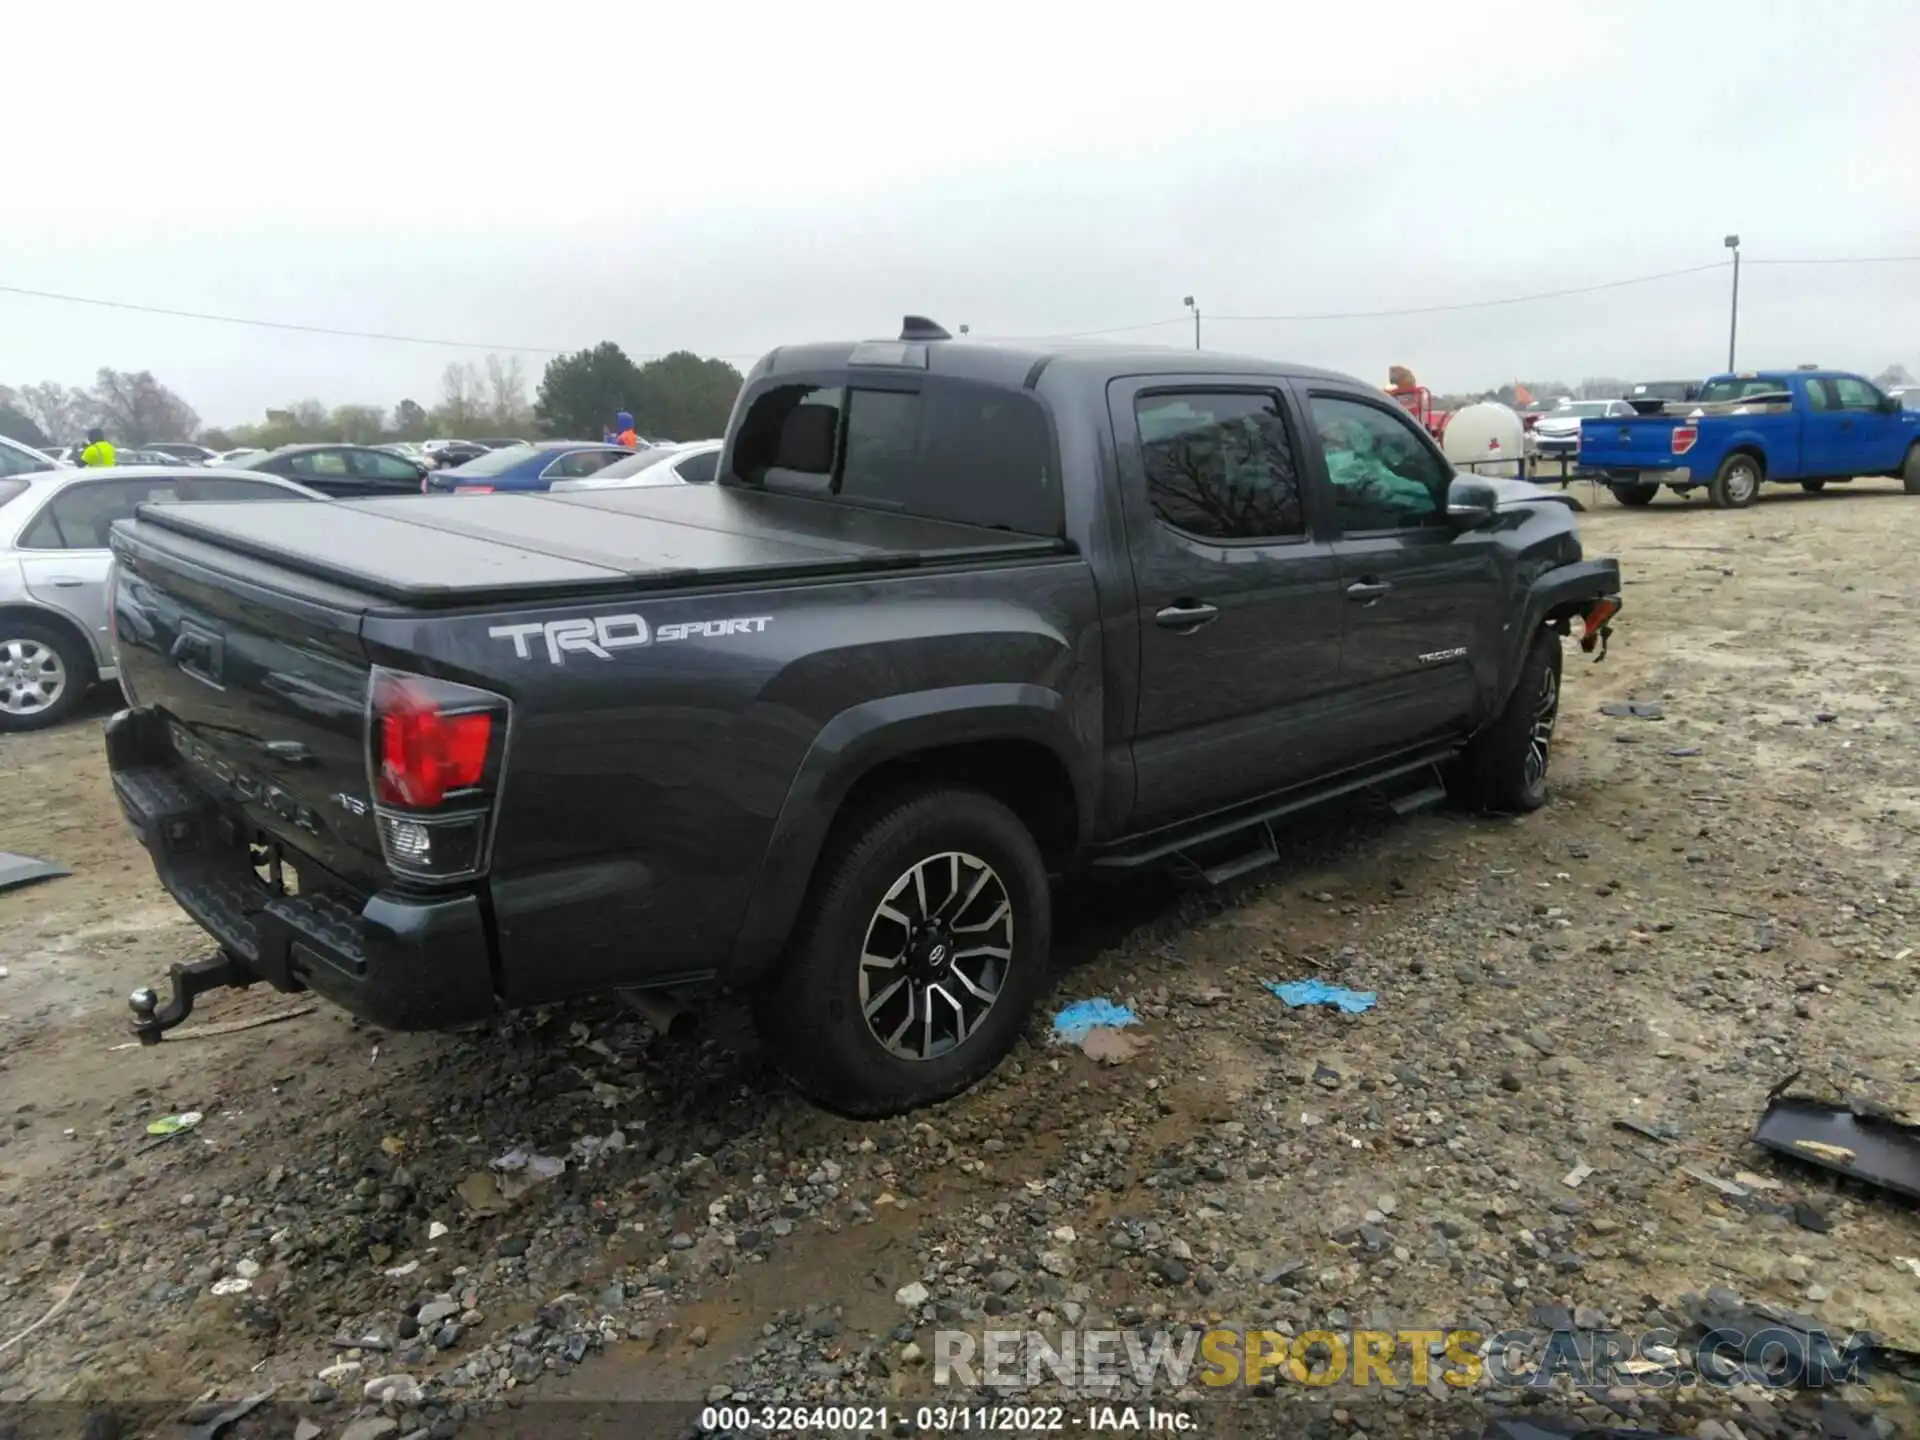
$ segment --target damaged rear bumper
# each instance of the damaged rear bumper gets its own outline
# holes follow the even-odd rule
[[[326,874],[311,858],[289,851],[284,856],[301,877],[301,894],[287,894],[256,873],[251,845],[255,837],[243,814],[220,805],[173,756],[158,715],[140,707],[115,714],[106,727],[107,751],[115,792],[124,815],[152,859],[158,878],[177,903],[216,940],[227,965],[200,967],[197,977],[175,977],[176,1001],[159,1012],[135,992],[135,1032],[148,1043],[191,1010],[191,993],[256,978],[284,992],[312,991],[372,1023],[394,1030],[438,1030],[472,1023],[495,1012],[488,934],[479,896],[466,892],[427,896],[385,890],[362,897]]]

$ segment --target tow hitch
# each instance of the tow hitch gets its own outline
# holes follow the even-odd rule
[[[1594,655],[1594,663],[1598,663],[1605,658],[1612,628],[1610,621],[1622,607],[1617,599],[1609,597],[1599,601],[1589,608],[1582,617],[1582,633],[1579,643],[1582,652],[1592,654],[1598,648],[1598,653]]]
[[[154,990],[144,987],[131,992],[128,1003],[133,1015],[130,1027],[141,1044],[149,1046],[160,1043],[165,1032],[178,1026],[190,1016],[196,996],[220,988],[246,988],[259,978],[223,952],[217,957],[188,964],[174,964],[169,971],[170,996],[162,1007]]]

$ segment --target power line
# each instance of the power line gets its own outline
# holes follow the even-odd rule
[[[172,317],[337,337],[366,339],[441,347],[555,355],[568,353],[558,348],[515,345],[496,345],[376,332],[370,332],[176,309],[136,303],[56,293],[9,285],[0,285],[0,292],[76,304]]]
[[[1504,298],[1436,305],[1365,311],[1310,313],[1283,315],[1208,315],[1209,320],[1270,323],[1388,318],[1499,307],[1600,292],[1729,268],[1730,261],[1717,262],[1654,274]]]
[[[981,336],[980,339],[1016,342],[1020,341],[1067,340],[1082,339],[1147,330],[1176,324],[1184,326],[1189,323],[1189,316],[1177,316],[1167,319],[1135,324],[1072,332],[1051,332],[1043,334]]]
[[[1775,259],[1746,259],[1742,262],[1747,265],[1864,265],[1920,263],[1920,255],[1902,256],[1773,258]]]
[[[570,353],[559,347],[497,344],[348,329],[203,312],[40,290],[0,283],[0,293],[115,310],[289,332],[457,349],[549,355]],[[1729,268],[1730,261],[1718,262],[1629,278],[1496,299],[1378,310],[1268,315],[1208,315],[1209,320],[1243,323],[1288,323],[1393,318],[1494,308],[1602,292]],[[1137,332],[1189,323],[1187,315],[1146,322],[1078,331],[979,337],[1007,341],[1068,341]],[[1805,257],[1745,260],[1748,265],[1870,265],[1920,263],[1920,255],[1853,257]],[[715,356],[724,359],[758,359],[758,353]]]

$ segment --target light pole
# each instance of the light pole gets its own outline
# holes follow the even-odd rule
[[[1193,312],[1196,352],[1201,348],[1201,312],[1193,296],[1189,295],[1183,298],[1183,304]]]
[[[1737,333],[1740,262],[1739,246],[1741,238],[1736,234],[1730,234],[1724,237],[1724,246],[1732,251],[1733,261],[1731,314],[1730,321],[1728,363],[1727,368],[1730,373],[1734,371]]]

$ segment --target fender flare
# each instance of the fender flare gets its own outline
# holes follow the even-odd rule
[[[1621,585],[1618,561],[1608,557],[1558,566],[1536,577],[1527,591],[1523,607],[1523,623],[1502,670],[1496,703],[1489,714],[1498,715],[1505,707],[1537,630],[1551,619],[1587,602],[1609,597],[1619,598]]]
[[[962,685],[875,698],[840,712],[822,728],[799,765],[772,828],[728,966],[730,979],[748,976],[771,964],[791,931],[832,824],[853,787],[879,765],[939,747],[976,741],[1019,740],[1038,742],[1060,760],[1071,781],[1080,834],[1092,833],[1097,781],[1084,757],[1097,753],[1097,747],[1075,734],[1064,696],[1043,686],[1002,683]]]

